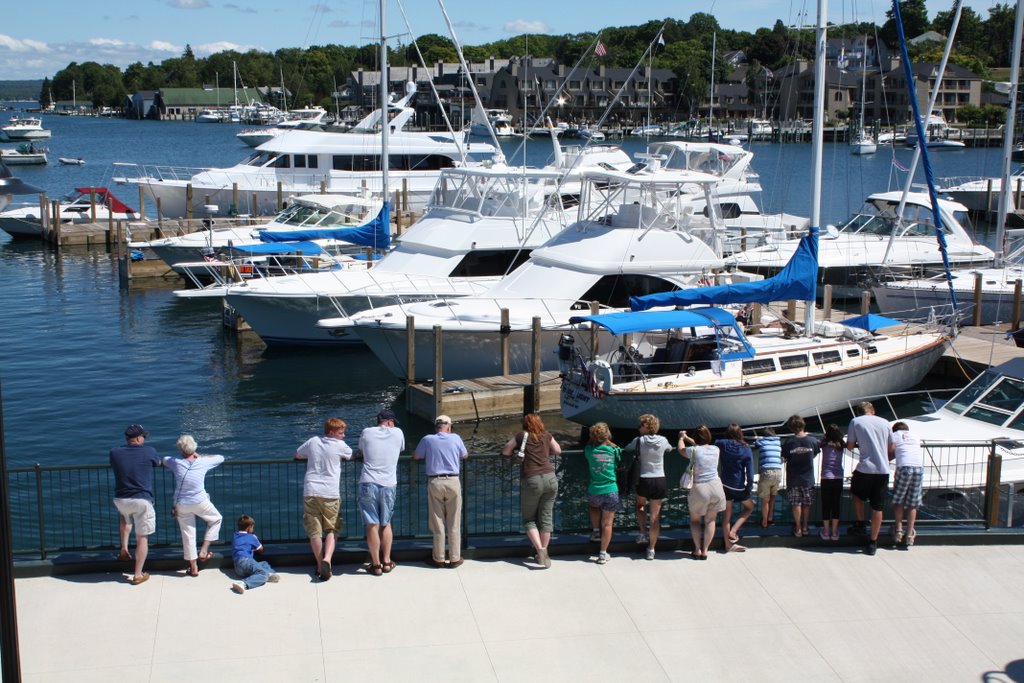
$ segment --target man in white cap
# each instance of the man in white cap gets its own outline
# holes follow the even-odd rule
[[[429,527],[433,534],[433,546],[432,557],[428,564],[437,567],[445,566],[445,546],[447,537],[449,567],[456,568],[464,562],[461,556],[461,510],[462,504],[460,474],[461,461],[469,456],[462,438],[452,432],[451,419],[446,415],[439,415],[435,421],[435,434],[424,436],[416,447],[413,458],[425,460],[427,483]]]
[[[150,434],[139,424],[131,424],[125,430],[126,445],[112,448],[109,455],[110,464],[115,476],[114,504],[119,513],[120,551],[119,560],[129,562],[132,558],[127,545],[134,525],[136,538],[136,551],[133,577],[129,580],[134,586],[147,581],[150,575],[142,570],[148,554],[148,536],[155,532],[156,523],[152,477],[153,468],[162,465],[162,461],[153,447],[144,445],[145,438]]]
[[[365,525],[368,548],[371,560],[369,573],[377,576],[392,571],[396,566],[391,557],[393,534],[391,523],[397,493],[397,467],[400,454],[405,448],[404,433],[397,425],[397,417],[391,409],[384,409],[379,412],[376,419],[378,426],[365,428],[359,437],[359,450],[363,457],[363,465],[358,487],[360,511]]]

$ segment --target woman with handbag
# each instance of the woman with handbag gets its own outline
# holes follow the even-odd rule
[[[709,429],[705,424],[696,428],[693,439],[684,430],[679,433],[678,451],[689,460],[688,470],[681,481],[682,488],[687,488],[686,475],[690,475],[690,491],[688,499],[691,533],[694,544],[694,550],[691,554],[694,559],[706,561],[708,549],[714,537],[717,514],[725,509],[726,500],[718,470],[720,452],[717,446],[712,445],[712,437]]]
[[[504,456],[515,456],[521,466],[521,514],[526,535],[533,545],[537,563],[549,569],[551,565],[548,547],[553,527],[553,509],[558,490],[558,483],[551,457],[561,454],[561,448],[554,438],[546,429],[540,415],[528,412],[523,419],[523,431],[512,437],[502,450]]]
[[[184,558],[189,564],[187,572],[191,576],[198,576],[197,560],[205,561],[211,558],[210,543],[218,539],[222,517],[211,501],[205,489],[205,477],[208,471],[225,462],[222,455],[198,455],[196,440],[190,435],[183,435],[176,441],[181,458],[164,457],[164,465],[173,471],[175,479],[175,487],[172,514],[177,519],[181,533]],[[201,549],[196,553],[196,517],[203,520],[207,525]]]
[[[636,515],[639,528],[637,543],[646,546],[645,559],[654,560],[656,546],[660,531],[660,520],[663,501],[667,495],[664,465],[665,454],[671,451],[672,447],[666,438],[658,434],[661,425],[657,416],[645,414],[638,418],[640,436],[634,438],[624,450],[635,452],[635,464],[639,469],[636,487]],[[648,503],[650,507],[649,516],[647,508]]]

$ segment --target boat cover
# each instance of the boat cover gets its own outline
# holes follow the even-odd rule
[[[279,254],[289,254],[301,252],[304,255],[318,255],[324,252],[320,245],[314,242],[308,241],[296,241],[292,242],[282,242],[262,244],[232,245],[231,250],[245,254],[252,255]]]
[[[264,242],[289,242],[322,239],[331,239],[379,249],[386,249],[390,247],[390,221],[389,204],[385,202],[377,216],[368,223],[357,227],[345,227],[318,229],[278,231],[262,231],[259,238]]]
[[[903,321],[873,313],[869,313],[841,321],[842,325],[858,328],[873,332],[877,329],[905,324]]]
[[[96,194],[101,204],[107,205],[108,209],[116,213],[130,213],[134,215],[135,211],[115,197],[106,187],[76,187],[75,191],[83,195],[89,195],[91,191]]]
[[[816,284],[818,272],[818,228],[814,227],[804,236],[790,260],[778,274],[760,281],[688,289],[631,297],[630,306],[633,311],[641,311],[654,307],[726,304],[737,303],[766,303],[791,300],[814,301],[816,297]]]
[[[714,328],[718,337],[723,330],[729,331],[726,336],[743,344],[743,351],[734,351],[720,354],[721,360],[730,360],[754,357],[755,352],[738,325],[736,318],[727,310],[719,308],[697,308],[685,310],[626,312],[570,317],[570,324],[578,324],[582,322],[590,322],[605,328],[615,335],[640,332],[681,328],[706,327]]]

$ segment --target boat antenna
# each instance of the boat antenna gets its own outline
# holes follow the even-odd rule
[[[482,109],[483,105],[469,66],[466,61],[461,44],[458,39],[443,0],[437,0],[447,27],[452,38],[462,70],[466,76],[474,101],[474,106]],[[500,164],[506,161],[488,116],[484,116],[485,124],[489,134],[498,152],[495,156],[495,161]]]
[[[1021,42],[1024,29],[1024,13],[1021,0],[1018,0],[1016,10],[1009,86],[1007,115],[1004,133],[1001,186],[997,216],[995,249],[996,259],[995,263],[998,267],[1003,264],[1005,253],[1005,227],[1007,216],[1007,202],[1009,198],[1014,127],[1021,56]]]
[[[929,197],[931,202],[939,249],[942,256],[953,311],[958,309],[956,295],[950,270],[948,250],[943,230],[936,189],[928,151],[926,133],[914,87],[914,79],[898,0],[893,0],[892,4],[895,23],[897,30],[904,73],[908,89],[908,97],[911,103],[915,126],[918,138],[917,151],[920,155],[927,183]],[[946,53],[943,58],[932,95],[933,104],[940,86],[943,70],[954,33],[951,31]],[[956,0],[954,22],[959,17],[961,1]]]
[[[817,241],[820,230],[823,159],[825,88],[827,27],[828,0],[818,0],[817,15],[817,23],[815,35],[814,90],[814,109],[815,115],[812,119],[812,141],[811,154],[812,176],[809,233],[817,251]],[[814,329],[815,318],[816,280],[805,304],[804,334],[810,336]]]

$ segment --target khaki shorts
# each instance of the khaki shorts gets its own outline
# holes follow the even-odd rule
[[[304,497],[303,502],[304,506],[303,525],[308,537],[319,537],[326,533],[336,533],[340,522],[340,498]]]
[[[154,533],[156,529],[156,521],[154,505],[147,500],[140,498],[115,498],[113,502],[123,519],[130,525],[134,525],[136,537],[145,537]]]
[[[781,478],[781,469],[776,468],[761,470],[759,474],[757,491],[759,498],[766,498],[777,495],[779,490]]]
[[[709,514],[723,511],[727,505],[722,484],[720,479],[717,478],[710,482],[695,483],[688,496],[688,506],[691,517],[704,517]]]

